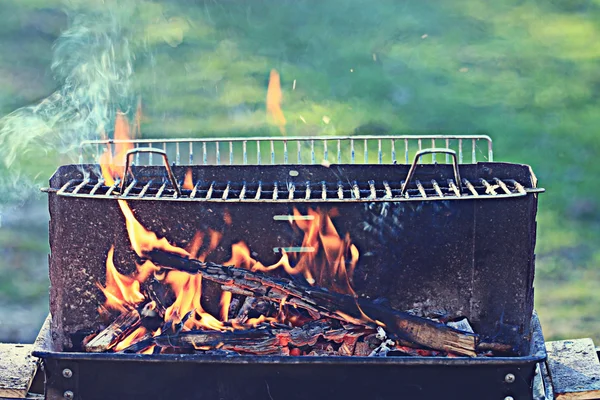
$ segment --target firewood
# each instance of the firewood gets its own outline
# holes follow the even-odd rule
[[[279,326],[275,327],[266,324],[256,328],[223,332],[217,331],[207,331],[197,330],[172,333],[164,333],[153,338],[145,338],[124,350],[125,353],[138,352],[152,345],[168,348],[181,349],[189,351],[202,350],[224,350],[244,354],[267,355],[280,355],[289,354],[289,346],[298,347],[315,346],[320,339],[324,339],[328,341],[342,343],[356,341],[361,336],[373,332],[360,327],[353,331],[346,331],[342,329],[332,329],[330,321],[320,320],[308,323],[301,327],[292,328]]]
[[[150,300],[155,302],[155,306],[154,311],[163,319],[166,310],[165,303],[167,296],[165,286],[158,281],[154,279],[150,279],[144,286],[145,292]]]
[[[134,309],[132,310],[123,312],[107,327],[85,345],[84,346],[85,352],[103,352],[108,350],[115,346],[119,341],[139,326],[141,322],[141,318],[140,313]]]
[[[355,344],[355,346],[353,354],[355,356],[360,356],[364,357],[368,356],[371,352],[372,350],[369,345],[369,344],[363,341],[360,341]]]
[[[201,274],[204,278],[219,283],[230,292],[261,298],[281,304],[283,302],[308,311],[314,319],[324,316],[372,328],[376,326],[375,320],[382,323],[391,339],[398,339],[411,342],[423,347],[474,357],[479,335],[462,332],[437,322],[392,309],[375,303],[367,299],[331,292],[319,287],[304,286],[289,279],[271,276],[259,271],[251,271],[235,267],[203,262],[160,250],[153,250],[144,254],[155,264],[167,268]]]

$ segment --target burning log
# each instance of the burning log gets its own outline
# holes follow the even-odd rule
[[[135,309],[130,311],[126,311],[121,314],[107,327],[86,344],[84,346],[85,352],[103,352],[110,349],[126,336],[139,326],[141,322],[141,314]]]
[[[372,330],[359,327],[351,331],[344,329],[333,329],[331,323],[325,319],[306,324],[301,327],[292,328],[280,326],[274,327],[267,324],[254,329],[227,331],[207,331],[197,330],[173,333],[164,333],[153,338],[149,338],[138,342],[125,349],[124,352],[138,352],[153,345],[168,348],[181,349],[190,351],[199,350],[212,350],[216,349],[241,353],[261,355],[286,355],[290,353],[289,346],[296,347],[315,346],[320,339],[331,342],[342,343],[341,349],[346,341],[355,343],[362,336],[372,334]],[[352,355],[348,350],[339,351],[339,355]]]
[[[456,330],[443,324],[378,305],[369,300],[336,293],[317,287],[304,286],[285,278],[273,277],[259,271],[251,271],[239,268],[203,262],[170,252],[155,249],[144,253],[154,264],[171,269],[200,274],[206,279],[219,283],[223,289],[233,293],[265,299],[279,304],[284,303],[306,310],[314,320],[323,316],[372,328],[376,326],[376,320],[384,324],[390,338],[411,342],[424,347],[469,356],[476,356],[477,335]]]

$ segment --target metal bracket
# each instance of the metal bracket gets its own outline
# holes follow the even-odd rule
[[[165,151],[159,149],[146,147],[148,148],[138,148],[130,150],[126,153],[125,167],[120,189],[121,194],[123,194],[126,186],[127,176],[129,171],[130,161],[131,156],[135,154],[142,153],[151,153],[158,154],[162,156],[167,173],[169,179],[175,191],[176,195],[175,197],[181,197],[181,192],[173,173],[169,164],[167,155]]]
[[[453,162],[453,168],[455,179],[459,193],[462,192],[462,183],[460,177],[458,166],[457,156],[456,152],[450,149],[440,148],[430,148],[416,152],[413,162],[405,180],[403,184],[402,184],[400,196],[404,196],[407,187],[413,177],[417,164],[419,160],[423,155],[439,153],[443,153],[452,156]]]

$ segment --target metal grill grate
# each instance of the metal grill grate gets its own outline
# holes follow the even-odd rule
[[[132,144],[135,148],[149,147],[164,151],[175,165],[249,165],[280,164],[317,164],[325,162],[341,164],[373,164],[400,163],[409,164],[416,152],[428,147],[450,149],[457,153],[459,163],[475,163],[479,161],[493,161],[492,139],[484,135],[408,135],[404,136],[291,137],[215,138],[161,139],[109,140],[85,141],[80,145],[79,163],[96,163],[103,152],[109,147],[113,152],[116,144]],[[161,162],[150,154],[135,154],[134,165],[155,165]],[[449,156],[432,156],[422,157],[418,162],[450,163]]]
[[[70,180],[57,191],[59,196],[151,200],[261,202],[292,202],[337,201],[341,202],[356,201],[391,201],[453,200],[518,197],[543,191],[543,189],[527,188],[514,180],[496,178],[492,180],[480,179],[476,181],[462,180],[463,189],[461,194],[455,181],[451,179],[444,182],[434,180],[423,182],[416,180],[401,194],[405,181],[392,182],[373,180],[366,182],[350,181],[328,182],[306,182],[300,183],[271,181],[239,182],[196,181],[192,190],[181,189],[179,196],[169,182],[149,182],[143,185],[134,180],[130,181],[120,196],[120,181],[111,186],[104,186],[104,180]]]

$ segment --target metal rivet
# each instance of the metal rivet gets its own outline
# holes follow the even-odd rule
[[[70,400],[74,399],[74,393],[72,391],[68,390],[64,392],[63,397],[68,400]]]
[[[514,374],[510,373],[505,376],[505,382],[507,383],[511,383],[515,382],[516,379]]]
[[[507,396],[503,399],[506,400],[513,400],[515,399],[511,396]]]
[[[66,368],[62,370],[62,373],[63,377],[67,378],[71,378],[73,375],[72,371],[70,369]]]

